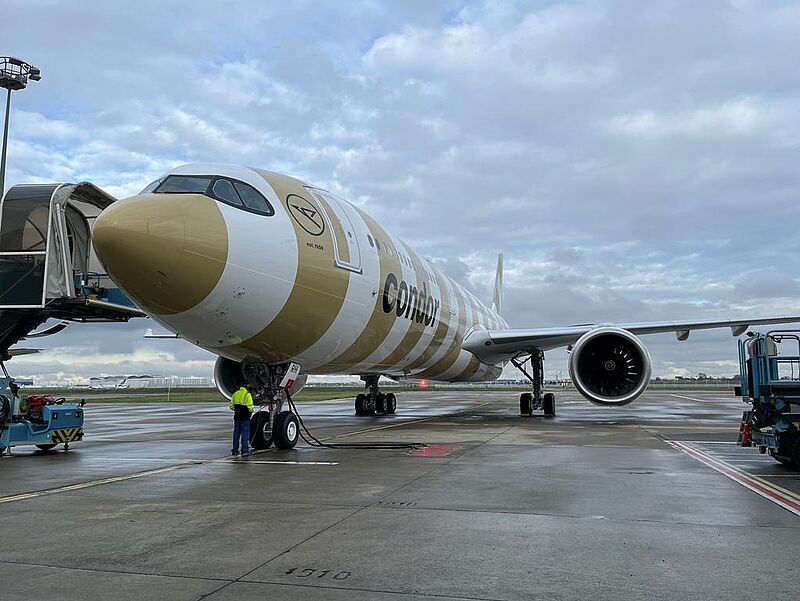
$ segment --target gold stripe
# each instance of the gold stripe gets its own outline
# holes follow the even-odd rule
[[[449,348],[443,357],[432,366],[420,373],[419,377],[435,379],[453,366],[458,359],[464,334],[466,331],[466,310],[463,296],[455,283],[453,287],[458,306],[458,324]]]
[[[440,295],[440,300],[441,306],[438,315],[439,321],[437,325],[436,331],[430,342],[419,356],[407,366],[406,370],[413,370],[423,365],[431,359],[441,347],[450,325],[450,301],[446,281],[438,269],[432,266],[432,271],[436,279]]]
[[[334,231],[334,237],[340,259],[344,262],[350,262],[350,256],[349,247],[346,234],[338,217],[338,213],[331,205],[328,198],[326,198],[323,191],[315,190],[312,187],[311,192],[320,205],[324,208],[325,213],[328,217],[328,221]],[[336,202],[334,199],[330,202]]]
[[[481,366],[486,365],[481,362],[473,355],[466,368],[457,376],[451,379],[453,381],[467,381],[475,375]]]
[[[318,236],[312,235],[297,224],[294,219],[290,219],[297,239],[298,264],[293,287],[287,300],[278,315],[257,334],[236,346],[269,362],[285,361],[310,347],[328,330],[341,310],[348,289],[351,272],[343,269],[335,268],[333,240],[328,227]],[[284,203],[289,195],[294,194],[303,198],[318,210],[330,210],[330,207],[320,207],[321,203],[293,178],[256,170],[266,179]],[[225,354],[223,347],[221,354]]]
[[[385,243],[389,238],[386,232],[370,217],[358,208],[354,207],[363,220],[374,240],[378,240],[381,245],[381,250],[374,249],[378,254],[380,275],[379,284],[372,313],[363,330],[352,344],[339,355],[327,363],[315,369],[315,372],[335,371],[341,367],[348,367],[362,362],[380,347],[389,334],[396,320],[396,314],[383,312],[382,301],[383,285],[389,272],[397,274],[401,273],[401,267],[399,262],[392,253],[385,250]]]
[[[423,322],[419,323],[414,319],[410,319],[410,326],[402,340],[390,354],[378,364],[374,366],[376,370],[380,368],[385,369],[394,367],[407,357],[419,341],[428,326]],[[431,288],[426,271],[423,267],[420,258],[404,243],[402,243],[408,251],[407,253],[411,260],[415,273],[418,295],[422,290],[422,283],[425,283],[425,289],[430,294]],[[413,315],[415,307],[410,307],[406,312],[409,318]],[[423,308],[420,302],[420,309]]]

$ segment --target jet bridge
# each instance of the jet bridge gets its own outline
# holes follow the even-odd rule
[[[63,329],[63,324],[35,334],[29,334],[47,320],[52,318],[77,322],[124,322],[131,318],[144,316],[107,276],[92,247],[91,232],[95,218],[116,199],[89,182],[17,185],[9,189],[0,202],[0,362],[14,355],[36,351],[31,349],[9,349],[20,340],[49,334]]]

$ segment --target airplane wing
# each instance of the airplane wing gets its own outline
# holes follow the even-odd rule
[[[33,354],[37,354],[41,352],[41,349],[33,348],[12,348],[7,353],[8,358],[19,356],[29,355]]]
[[[544,351],[573,344],[586,333],[598,328],[609,327],[622,329],[636,335],[674,332],[679,340],[686,340],[692,330],[721,328],[729,327],[733,336],[739,336],[752,326],[792,323],[800,322],[800,316],[783,316],[766,318],[731,320],[696,320],[615,324],[606,323],[598,324],[583,324],[565,327],[497,330],[477,330],[468,335],[461,346],[486,363],[496,363],[521,352],[529,352],[537,349]]]

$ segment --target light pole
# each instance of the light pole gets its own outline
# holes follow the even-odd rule
[[[5,174],[11,98],[11,92],[24,89],[27,85],[28,80],[37,81],[41,79],[40,69],[20,59],[13,57],[0,57],[0,87],[7,89],[2,152],[0,159],[0,199],[4,193]]]

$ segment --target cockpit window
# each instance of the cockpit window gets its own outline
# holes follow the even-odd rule
[[[217,179],[212,188],[213,195],[219,199],[235,206],[242,206],[242,202],[234,189],[233,185],[229,180],[223,179]]]
[[[256,190],[252,186],[239,182],[235,182],[235,187],[246,207],[254,211],[269,215],[273,213],[272,209],[268,204],[265,198]]]
[[[146,194],[154,192],[159,185],[160,185],[163,180],[163,178],[154,181],[144,188],[140,193],[141,194]]]
[[[213,179],[209,177],[170,175],[163,182],[156,190],[159,193],[205,193]]]
[[[170,175],[162,180],[155,182],[146,188],[142,193],[153,192],[157,194],[164,193],[199,193],[244,210],[262,215],[269,216],[274,215],[274,209],[263,195],[252,186],[239,181],[223,177],[199,175]]]

